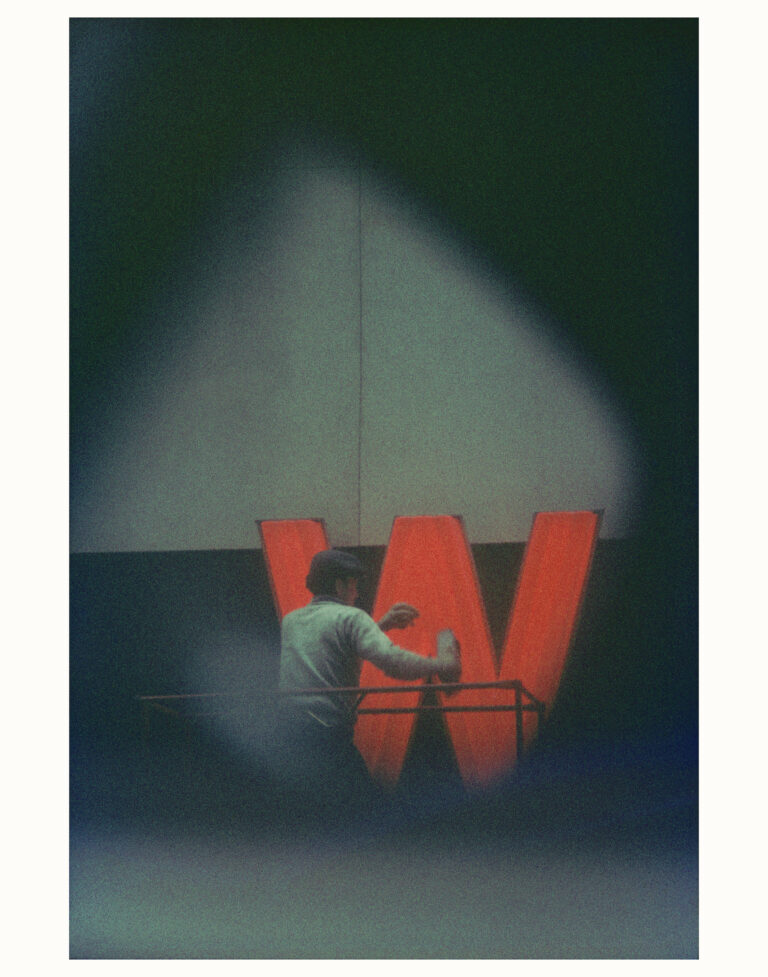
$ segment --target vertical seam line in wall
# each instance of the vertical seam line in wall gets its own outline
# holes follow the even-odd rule
[[[358,158],[357,202],[358,206],[358,276],[359,314],[359,333],[358,337],[359,353],[358,416],[358,451],[357,463],[358,473],[357,496],[357,544],[361,546],[362,494],[362,475],[361,471],[362,463],[363,394],[363,278],[362,255],[362,188],[361,159]]]

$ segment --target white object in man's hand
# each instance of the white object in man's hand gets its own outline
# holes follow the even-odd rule
[[[378,622],[379,627],[384,631],[395,629],[402,629],[412,625],[414,621],[419,615],[419,611],[414,607],[406,603],[397,603],[392,606]]]
[[[437,654],[438,676],[442,683],[456,683],[460,681],[462,668],[461,663],[460,645],[451,629],[444,629],[437,634]]]

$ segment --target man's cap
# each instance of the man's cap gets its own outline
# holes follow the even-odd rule
[[[326,592],[332,592],[335,579],[340,578],[355,577],[359,578],[364,576],[364,566],[354,555],[338,549],[333,548],[328,550],[320,551],[313,556],[306,582],[307,589],[315,595]]]

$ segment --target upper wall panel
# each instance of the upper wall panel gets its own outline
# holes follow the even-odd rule
[[[132,378],[116,401],[106,405],[87,470],[79,471],[72,503],[72,549],[78,551],[244,548],[259,545],[255,519],[315,515],[325,517],[339,538],[350,542],[358,533],[359,293],[358,186],[356,171],[307,166],[282,170],[268,188],[261,182],[232,194],[202,232],[194,254],[186,256],[140,332],[153,336],[153,346],[133,366]]]
[[[543,318],[516,298],[513,284],[500,281],[416,203],[330,152],[318,157],[295,148],[271,174],[228,194],[178,265],[138,333],[154,338],[134,361],[130,380],[107,406],[92,443],[89,464],[79,471],[72,506],[72,548],[76,551],[226,549],[258,546],[255,519],[323,517],[333,545],[384,544],[396,515],[453,514],[464,516],[471,543],[526,540],[534,511],[550,509],[605,509],[604,533],[620,534],[630,529],[637,482],[636,460],[620,419],[589,378],[555,342]]]
[[[631,529],[639,473],[636,457],[620,418],[592,379],[558,344],[543,315],[524,305],[511,284],[500,280],[427,212],[380,181],[368,179],[363,182],[362,207],[363,406],[362,417],[362,542],[373,544],[387,539],[395,515],[463,514],[472,543],[526,539],[535,511],[557,509],[605,509],[604,533],[621,534]]]

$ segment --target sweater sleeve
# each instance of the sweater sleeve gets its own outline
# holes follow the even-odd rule
[[[404,649],[392,643],[386,635],[366,613],[361,611],[354,619],[354,642],[358,656],[369,661],[390,677],[408,680],[428,677],[436,671],[436,662],[434,658],[429,658]]]

